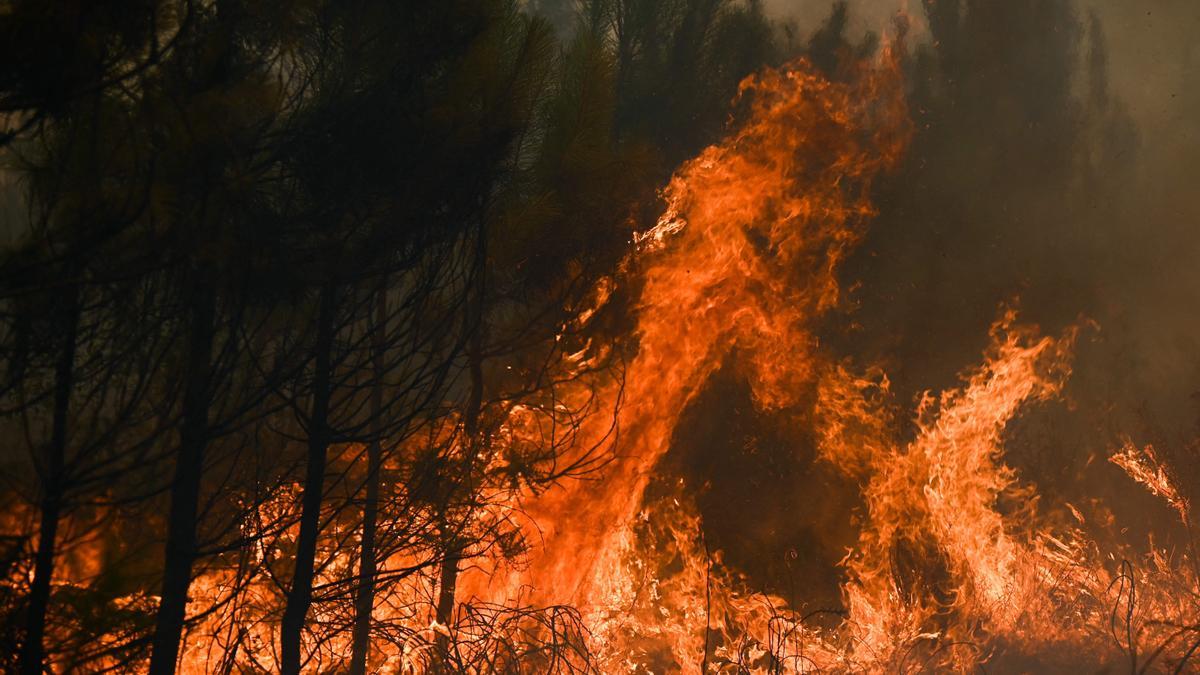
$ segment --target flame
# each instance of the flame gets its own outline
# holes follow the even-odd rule
[[[967,671],[1011,653],[1072,665],[1064,645],[1105,662],[1182,667],[1195,649],[1200,583],[1190,560],[1155,547],[1142,560],[1083,531],[1083,514],[1069,506],[1077,528],[1042,515],[1035,488],[1004,462],[1005,429],[1026,407],[1061,396],[1079,328],[1049,337],[1002,309],[980,364],[963,372],[959,386],[923,396],[907,420],[882,367],[839,357],[817,340],[819,320],[845,304],[837,273],[875,213],[869,198],[874,179],[897,164],[912,133],[897,59],[887,49],[876,64],[861,64],[834,83],[802,61],[743,81],[729,135],[680,167],[663,190],[664,211],[653,228],[635,235],[625,281],[636,291],[635,350],[619,383],[572,377],[547,406],[513,404],[499,412],[492,436],[500,451],[481,458],[486,472],[512,476],[511,485],[482,488],[467,525],[536,544],[530,551],[469,551],[483,560],[463,571],[456,591],[461,610],[451,626],[435,621],[437,536],[414,536],[380,563],[380,577],[392,579],[376,606],[372,666],[403,673],[427,672],[438,636],[451,637],[466,655],[489,655],[493,670],[513,669],[525,658],[554,670],[538,656],[500,648],[507,634],[537,636],[565,630],[585,646],[579,658],[597,672],[883,672],[931,669]],[[793,416],[812,427],[818,458],[858,487],[865,503],[855,545],[840,563],[842,605],[834,622],[813,620],[820,612],[756,591],[708,545],[690,484],[652,480],[685,411],[719,367],[735,361],[759,409]],[[289,486],[244,509],[253,519],[243,525],[254,546],[216,558],[194,581],[188,615],[199,618],[185,642],[181,671],[273,670],[281,599],[277,576],[286,572],[299,487]],[[311,668],[340,668],[350,652],[348,603],[335,600],[355,577],[356,524],[332,519],[321,535],[314,608]],[[438,529],[412,465],[431,447],[465,456],[461,422],[453,417],[414,436],[392,456],[396,492],[391,518],[410,518],[413,533]],[[528,495],[505,449],[548,444],[582,461],[599,447],[612,447],[612,458],[595,481],[566,481],[547,492]],[[1187,519],[1188,505],[1152,449],[1127,442],[1110,460]],[[616,280],[606,279],[575,324],[586,324],[613,295]],[[586,348],[562,358],[567,374],[586,373],[596,355]],[[341,466],[356,467],[363,448],[349,445],[334,451]],[[583,421],[565,438],[552,439],[561,416]],[[153,598],[129,596],[118,603],[151,605]]]
[[[962,387],[922,398],[916,410],[914,439],[904,444],[884,369],[839,361],[817,343],[816,320],[841,304],[837,268],[860,239],[873,211],[868,196],[873,179],[897,162],[911,132],[895,62],[886,55],[880,64],[857,72],[851,82],[831,83],[802,63],[747,79],[739,95],[750,111],[728,138],[681,166],[662,193],[667,206],[654,228],[635,236],[640,287],[636,355],[626,369],[619,419],[615,460],[599,481],[571,484],[526,506],[545,543],[521,572],[475,579],[464,594],[501,600],[529,587],[543,603],[565,602],[582,608],[600,672],[718,672],[894,671],[930,667],[969,670],[992,659],[999,648],[1052,660],[1055,646],[1070,645],[1114,662],[1150,643],[1162,646],[1149,661],[1184,658],[1183,632],[1167,637],[1166,624],[1136,620],[1133,564],[1115,566],[1116,550],[1107,553],[1081,530],[1042,525],[1035,489],[1003,462],[1003,432],[1023,407],[1061,395],[1078,327],[1054,338],[1017,322],[1015,309],[1002,311],[981,365],[964,373]],[[844,619],[833,630],[811,626],[805,609],[749,589],[703,541],[703,526],[682,480],[670,490],[650,489],[650,479],[685,409],[715,370],[736,350],[757,407],[778,411],[810,411],[820,458],[859,483],[868,508],[856,547],[843,560]],[[1196,614],[1196,605],[1171,599],[1182,590],[1195,599],[1196,577],[1154,548],[1136,601],[1141,616],[1182,618]],[[1127,641],[1115,640],[1096,627],[1121,623],[1111,611],[1125,603]],[[1156,472],[1134,475],[1165,496]]]
[[[1180,494],[1169,475],[1164,463],[1159,459],[1152,445],[1147,445],[1140,449],[1126,436],[1121,452],[1113,453],[1109,461],[1119,467],[1131,478],[1145,487],[1149,492],[1163,499],[1180,514],[1181,519],[1184,523],[1188,523],[1188,503]]]
[[[547,549],[565,545],[574,550],[611,550],[627,534],[611,530],[614,523],[628,523],[635,514],[649,473],[668,445],[680,414],[727,354],[736,349],[749,355],[756,402],[775,409],[792,403],[812,378],[818,358],[812,320],[835,306],[841,296],[834,272],[859,238],[866,220],[873,214],[867,195],[872,178],[897,160],[909,132],[895,64],[867,72],[854,84],[832,84],[804,64],[747,78],[738,95],[752,106],[749,118],[731,137],[683,165],[662,193],[668,206],[657,226],[637,239],[656,244],[641,271],[642,289],[638,304],[637,355],[626,368],[616,461],[600,483],[576,485],[534,508],[546,516],[569,504],[589,503],[588,509],[557,525]],[[568,559],[546,576],[576,596],[591,592],[581,569]]]
[[[621,398],[616,457],[599,482],[575,483],[530,505],[529,512],[543,529],[545,545],[527,570],[510,576],[501,587],[472,589],[495,599],[530,584],[542,600],[583,606],[602,663],[614,668],[637,661],[617,647],[620,633],[639,630],[624,618],[644,586],[637,571],[653,567],[641,558],[636,530],[647,484],[687,404],[731,352],[744,354],[756,404],[768,410],[798,405],[826,365],[812,328],[815,320],[837,306],[842,296],[835,272],[860,238],[873,211],[868,192],[875,176],[897,163],[910,132],[897,63],[887,54],[877,67],[864,67],[850,83],[831,83],[803,62],[747,78],[738,96],[750,108],[745,121],[722,143],[709,147],[678,170],[661,195],[668,206],[654,228],[634,238],[641,251],[636,355],[627,366]],[[670,540],[687,567],[683,576],[672,581],[674,607],[658,602],[657,616],[641,626],[680,653],[704,654],[702,622],[713,620],[711,602],[702,602],[695,590],[731,584],[733,580],[713,579],[710,562],[696,562],[694,517],[688,516],[671,529]],[[662,581],[653,581],[649,593],[660,599],[670,594]],[[700,657],[675,664],[695,672]]]
[[[1069,371],[1066,365],[1075,330],[1058,339],[1037,336],[1031,328],[1014,326],[1015,315],[1010,309],[992,328],[992,344],[981,367],[964,375],[964,387],[923,398],[918,407],[917,438],[901,450],[879,445],[865,489],[871,519],[856,552],[845,562],[850,582],[845,589],[850,624],[855,632],[855,654],[865,651],[886,662],[894,662],[896,649],[908,649],[912,640],[972,641],[964,627],[972,624],[1013,637],[1027,633],[1029,618],[1024,596],[1041,581],[1052,577],[1053,564],[1037,542],[1038,533],[1026,526],[1035,518],[1033,489],[1019,483],[1014,471],[1000,461],[1003,429],[1025,403],[1055,396]],[[1002,497],[1021,506],[1004,515],[996,507]],[[845,440],[835,436],[827,441],[835,445]]]

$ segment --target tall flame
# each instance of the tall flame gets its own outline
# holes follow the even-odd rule
[[[663,192],[666,209],[655,228],[635,238],[642,249],[641,291],[637,306],[637,353],[626,369],[622,397],[616,458],[599,481],[573,484],[531,505],[529,512],[542,528],[545,546],[527,571],[509,578],[501,592],[510,594],[530,583],[542,600],[580,604],[597,630],[595,643],[612,646],[602,627],[629,602],[634,587],[627,573],[628,559],[636,547],[633,531],[648,479],[667,447],[682,412],[715,370],[733,350],[745,356],[756,404],[772,410],[797,405],[825,365],[813,329],[814,320],[839,304],[838,266],[859,240],[873,210],[868,198],[871,180],[898,160],[911,133],[897,63],[887,54],[878,67],[864,67],[849,83],[830,82],[803,62],[748,78],[740,87],[739,102],[747,106],[746,118],[726,139],[681,166]],[[673,631],[681,641],[696,640],[695,624]],[[701,612],[691,611],[688,624]]]

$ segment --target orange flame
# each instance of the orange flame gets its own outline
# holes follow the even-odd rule
[[[1110,457],[1110,462],[1119,467],[1131,478],[1142,485],[1153,494],[1163,499],[1180,514],[1181,520],[1188,523],[1188,503],[1180,494],[1168,474],[1164,464],[1159,460],[1152,444],[1140,449],[1127,437],[1121,450]]]
[[[634,238],[643,251],[637,328],[638,352],[626,370],[616,455],[601,481],[573,484],[531,505],[530,514],[544,528],[545,546],[526,573],[512,575],[500,589],[473,589],[494,599],[530,583],[541,600],[575,603],[585,608],[598,650],[614,660],[628,658],[612,651],[620,616],[640,587],[627,568],[639,556],[634,531],[649,475],[666,449],[680,415],[704,383],[733,349],[746,356],[756,404],[774,410],[797,404],[825,365],[811,324],[840,301],[836,268],[858,241],[873,211],[867,195],[873,178],[898,160],[910,131],[897,64],[888,55],[878,68],[865,68],[852,83],[831,83],[803,63],[746,79],[738,97],[750,106],[746,120],[725,140],[682,166],[663,192],[667,207],[655,228]],[[660,606],[660,625],[650,630],[696,654],[697,624],[710,614],[696,597],[682,601],[674,614]],[[687,556],[692,577],[706,578],[710,567]],[[675,528],[676,542],[694,536],[694,527]]]

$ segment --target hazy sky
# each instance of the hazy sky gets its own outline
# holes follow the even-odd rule
[[[1194,45],[1200,30],[1200,0],[1078,0],[1082,20],[1090,10],[1096,11],[1102,22],[1109,47],[1111,77],[1114,88],[1125,102],[1141,130],[1147,149],[1159,149],[1170,152],[1171,146],[1200,144],[1200,123],[1197,119],[1197,91],[1200,87],[1200,48]],[[911,16],[922,17],[921,0],[850,0],[853,31],[861,33],[869,29],[881,32],[890,29],[892,15],[907,8]],[[767,7],[775,17],[794,17],[804,32],[816,26],[829,12],[832,0],[766,0]]]

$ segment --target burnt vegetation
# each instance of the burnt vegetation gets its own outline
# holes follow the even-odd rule
[[[1182,494],[1200,496],[1189,393],[1197,362],[1182,364],[1162,388],[1145,381],[1125,388],[1111,364],[1137,364],[1155,316],[1131,310],[1158,288],[1139,268],[1152,254],[1125,198],[1138,158],[1138,130],[1109,83],[1103,25],[1068,0],[926,2],[882,36],[855,31],[847,3],[834,3],[820,27],[800,27],[753,0],[457,0],[448,2],[184,0],[0,0],[0,593],[0,670],[7,672],[598,672],[585,613],[518,589],[502,604],[462,591],[463,576],[522,568],[541,543],[524,503],[573,481],[600,481],[621,447],[620,404],[594,392],[618,389],[638,341],[631,333],[639,282],[631,241],[662,213],[658,192],[677,166],[719,138],[747,112],[731,105],[745,76],[803,58],[836,83],[895,44],[915,137],[899,168],[872,187],[878,220],[841,272],[850,300],[819,327],[830,348],[887,363],[901,402],[949,386],[982,349],[997,304],[1015,298],[1052,332],[1084,316],[1114,330],[1083,346],[1070,401],[1017,420],[1014,462],[1060,502],[1080,505],[1092,496],[1135,515],[1137,535],[1159,532],[1180,547],[1193,546],[1191,526],[1088,451],[1121,444],[1118,427],[1161,449]],[[810,417],[757,411],[734,354],[691,402],[645,496],[647,516],[634,533],[649,547],[668,537],[660,514],[692,507],[708,560],[724,560],[746,587],[783,597],[797,609],[763,645],[705,636],[703,652],[686,656],[713,672],[794,672],[811,666],[787,650],[800,624],[830,630],[841,620],[838,567],[865,507],[853,484],[818,464]],[[1116,668],[1193,667],[1200,628],[1137,612],[1139,571],[1126,563],[1110,599]],[[897,670],[919,671],[949,651],[991,660],[994,646],[915,643]],[[642,668],[675,671],[682,655],[648,649]],[[938,575],[925,560],[896,576]],[[1182,230],[1156,246],[1194,246]],[[1200,618],[1195,585],[1179,601]]]

